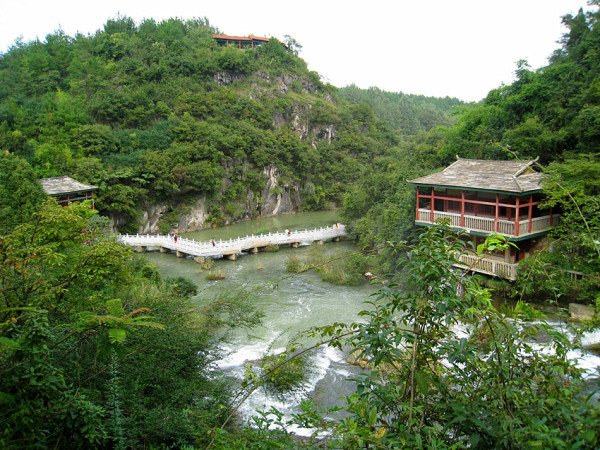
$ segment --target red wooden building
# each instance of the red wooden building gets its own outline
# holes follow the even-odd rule
[[[449,219],[451,228],[464,231],[470,234],[474,244],[479,245],[489,234],[498,234],[504,236],[517,245],[519,249],[511,248],[503,253],[490,254],[483,258],[468,254],[461,256],[460,260],[475,271],[514,280],[516,276],[517,263],[532,252],[539,244],[540,238],[547,234],[550,228],[558,223],[560,217],[550,209],[540,209],[543,174],[535,170],[533,161],[496,161],[465,159],[459,159],[443,171],[408,181],[417,186],[417,196],[415,216],[415,223],[419,225],[431,225],[440,218]]]
[[[221,45],[234,45],[241,49],[242,48],[254,48],[262,45],[269,42],[269,38],[251,35],[247,37],[236,36],[220,35],[213,34],[213,38]]]
[[[81,183],[67,176],[62,176],[60,177],[44,178],[40,180],[42,187],[46,193],[48,195],[56,198],[59,204],[65,206],[73,202],[78,202],[86,200],[91,200],[92,210],[94,207],[93,191],[97,189],[97,186]]]

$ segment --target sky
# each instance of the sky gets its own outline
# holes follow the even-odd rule
[[[24,43],[37,39],[44,41],[45,36],[59,29],[72,36],[78,33],[88,35],[102,29],[107,20],[121,15],[131,17],[138,25],[142,20],[152,18],[158,22],[174,17],[182,19],[206,18],[224,34],[246,36],[251,34],[282,39],[288,34],[302,46],[299,56],[305,60],[310,70],[318,72],[324,81],[338,87],[354,84],[362,88],[377,87],[385,91],[441,97],[454,97],[467,101],[480,101],[491,90],[513,81],[517,61],[525,59],[534,70],[547,64],[547,58],[560,46],[558,42],[567,29],[562,24],[561,16],[597,8],[587,6],[587,0],[302,0],[295,1],[279,0],[172,0],[159,2],[155,0],[0,0],[0,53],[4,53],[21,37]]]

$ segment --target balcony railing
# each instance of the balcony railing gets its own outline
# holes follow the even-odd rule
[[[431,219],[431,210],[427,209],[419,209],[417,222],[431,224],[441,218],[445,218],[450,219],[450,226],[454,228],[490,233],[495,233],[511,237],[521,237],[536,234],[550,229],[552,220],[552,226],[556,226],[560,220],[560,216],[556,215],[533,218],[531,222],[531,231],[529,228],[529,219],[519,221],[519,229],[517,234],[514,220],[498,219],[496,228],[496,222],[494,218],[468,215],[464,215],[464,225],[461,226],[461,215],[457,213],[453,213],[437,211],[433,211],[433,222]]]
[[[480,257],[469,254],[461,254],[460,256],[456,254],[459,263],[454,265],[460,268],[472,270],[472,271],[489,275],[495,276],[513,281],[516,280],[518,264],[507,263],[488,258]]]

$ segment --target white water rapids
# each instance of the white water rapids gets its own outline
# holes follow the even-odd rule
[[[301,247],[297,249],[282,247],[279,252],[240,256],[237,261],[215,260],[215,269],[224,271],[225,279],[218,281],[206,281],[204,272],[199,272],[199,266],[190,259],[177,258],[172,254],[148,253],[147,257],[157,263],[163,276],[186,276],[199,286],[198,303],[208,303],[220,293],[259,287],[251,301],[254,307],[264,313],[263,324],[251,330],[239,329],[230,334],[222,347],[224,357],[218,363],[218,368],[241,382],[245,374],[244,364],[248,361],[257,361],[266,354],[278,354],[298,333],[315,326],[320,326],[335,322],[358,322],[358,312],[368,307],[364,303],[377,288],[367,285],[352,287],[337,286],[321,281],[320,276],[313,271],[290,277],[285,268],[285,262],[288,257],[317,251],[332,255],[355,250],[351,242],[329,243],[322,247],[315,245]],[[346,355],[333,348],[320,348],[309,357],[309,375],[300,389],[282,396],[270,395],[262,388],[257,389],[240,408],[240,416],[246,421],[259,411],[267,411],[273,406],[289,416],[298,411],[302,399],[310,399],[322,406],[344,405],[340,397],[353,393],[354,384],[347,380],[357,374],[361,369],[346,363]],[[242,236],[261,230],[280,231],[286,228],[301,229],[328,225],[340,221],[333,211],[276,217],[190,234],[191,238],[205,240]],[[570,353],[589,378],[597,377],[600,356],[588,351]],[[583,336],[583,345],[600,343],[600,330]],[[559,329],[565,326],[561,319],[552,319],[547,322]],[[550,351],[544,342],[533,344],[536,350],[542,352]],[[289,428],[298,435],[309,435],[312,430]]]

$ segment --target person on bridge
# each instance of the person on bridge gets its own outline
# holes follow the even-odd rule
[[[214,238],[212,238],[211,241],[212,245],[215,246],[216,246],[216,243]]]
[[[177,238],[178,240],[177,234],[174,234],[174,242],[177,243]]]

